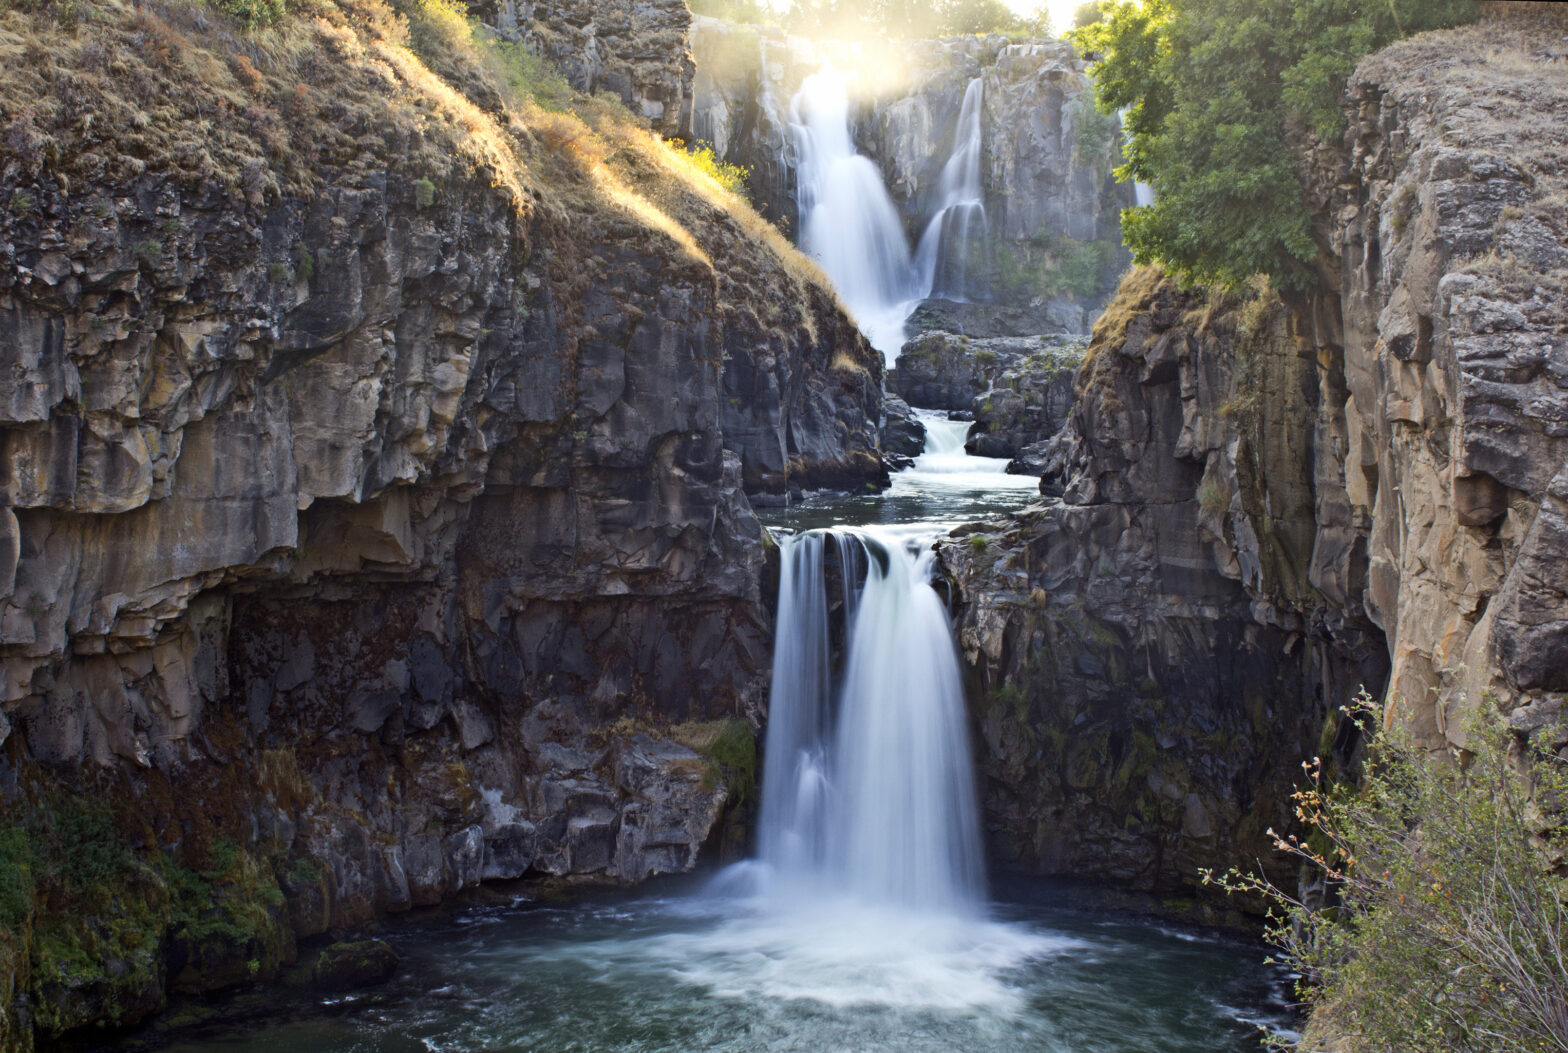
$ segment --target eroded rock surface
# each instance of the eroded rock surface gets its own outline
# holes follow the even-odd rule
[[[1031,871],[1107,878],[1160,893],[1193,889],[1196,869],[1274,860],[1264,830],[1289,820],[1288,794],[1311,755],[1340,759],[1353,742],[1336,713],[1362,685],[1429,750],[1462,743],[1478,708],[1496,704],[1523,735],[1543,726],[1568,684],[1568,565],[1565,561],[1564,305],[1568,299],[1560,142],[1568,128],[1568,91],[1523,27],[1500,17],[1473,28],[1412,38],[1364,61],[1349,85],[1350,128],[1342,144],[1316,146],[1308,159],[1326,269],[1323,288],[1282,302],[1262,289],[1215,300],[1136,271],[1095,329],[1069,426],[1041,451],[1049,502],[999,529],[946,542],[941,552],[963,595],[959,634],[976,690],[988,818],[998,853]]]
[[[294,140],[222,139],[244,181],[232,186],[114,152],[134,145],[101,137],[93,160],[65,104],[12,119],[16,78],[54,76],[39,66],[0,75],[0,201],[0,512],[0,790],[9,824],[74,822],[110,851],[115,895],[63,886],[0,937],[0,974],[40,1034],[142,1019],[173,989],[194,992],[274,975],[302,938],[450,897],[485,880],[523,877],[630,881],[690,867],[729,802],[730,772],[703,753],[722,728],[755,726],[766,690],[768,613],[760,593],[765,541],[743,490],[878,482],[881,363],[803,261],[758,218],[692,175],[649,132],[600,107],[530,119],[457,57],[441,82],[396,40],[326,8],[300,31],[317,52],[279,74],[233,62],[235,77],[160,89],[176,119],[193,121],[218,89],[313,100],[287,134],[335,145],[306,155]],[[96,19],[59,51],[74,56],[84,40],[149,81],[165,84],[171,59],[133,48],[159,16]],[[215,21],[180,23],[195,62],[228,53]],[[41,15],[11,14],[36,35],[75,33]],[[330,118],[369,132],[345,155]],[[618,141],[615,156],[584,157],[580,145],[594,136]],[[313,158],[310,169],[268,170],[270,154]],[[27,85],[31,99],[56,100],[49,83]]]

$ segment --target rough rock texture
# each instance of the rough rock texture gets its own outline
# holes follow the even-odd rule
[[[1050,449],[1044,490],[1061,496],[982,542],[955,540],[941,550],[962,592],[961,638],[977,690],[989,820],[998,850],[1027,868],[1173,890],[1191,887],[1195,868],[1272,859],[1260,830],[1282,819],[1297,759],[1350,745],[1326,719],[1363,684],[1429,749],[1462,743],[1475,708],[1495,702],[1527,733],[1568,689],[1568,357],[1568,231],[1564,227],[1568,97],[1556,53],[1525,27],[1500,19],[1400,43],[1363,62],[1349,85],[1349,129],[1343,144],[1318,145],[1307,158],[1324,264],[1323,288],[1283,303],[1255,288],[1239,299],[1184,294],[1149,272],[1135,272],[1095,330],[1072,420]]]
[[[1095,307],[1109,295],[1128,258],[1120,243],[1119,211],[1132,203],[1132,187],[1117,184],[1110,173],[1120,157],[1116,123],[1095,114],[1086,67],[1063,42],[1013,44],[999,35],[897,43],[809,41],[776,30],[699,17],[693,20],[693,49],[697,68],[692,132],[726,160],[751,168],[750,192],[762,212],[792,231],[798,228],[790,105],[804,78],[829,60],[839,69],[877,70],[876,77],[862,78],[863,94],[855,100],[854,135],[860,150],[880,164],[891,195],[904,216],[912,246],[939,206],[940,174],[951,152],[965,87],[976,77],[983,80],[981,169],[990,236],[983,258],[975,261],[970,298],[1038,308],[1069,295],[1058,271],[1071,256],[1090,276],[1076,292],[1083,305]]]
[[[301,938],[443,899],[484,880],[546,875],[624,881],[689,868],[722,814],[732,773],[702,753],[728,721],[756,721],[766,685],[768,616],[760,592],[765,540],[741,488],[834,478],[859,488],[879,478],[880,362],[806,265],[765,222],[685,169],[652,135],[585,101],[578,116],[505,108],[493,85],[455,82],[491,105],[480,109],[433,76],[396,40],[326,4],[320,19],[285,27],[308,60],[284,68],[211,65],[233,39],[208,16],[110,15],[73,30],[19,11],[0,15],[7,28],[44,38],[58,55],[108,55],[127,79],[158,83],[204,61],[210,77],[156,92],[189,127],[219,104],[202,91],[320,100],[281,134],[322,143],[302,194],[283,193],[259,158],[298,144],[227,139],[256,178],[236,187],[147,163],[67,104],[93,80],[38,64],[0,70],[0,411],[0,868],[14,867],[13,836],[34,838],[37,901],[0,935],[0,1048],[94,1023],[130,1023],[159,1008],[168,989],[198,991],[274,974]],[[69,878],[81,842],[110,852],[112,893]],[[184,51],[134,46],[156,32],[183,33]],[[334,120],[360,132],[354,152],[337,154]],[[614,140],[614,157],[582,151]]]
[[[1083,344],[1063,344],[1048,338],[1023,342],[1025,351],[992,380],[988,390],[974,397],[972,408],[975,423],[966,439],[965,449],[975,456],[1017,458],[1026,447],[1047,441],[1061,429],[1073,407],[1076,395],[1075,376],[1084,351]],[[997,348],[1003,341],[984,341],[983,348]]]
[[[465,0],[473,12],[508,36],[523,40],[538,53],[558,66],[575,89],[589,93],[608,90],[665,136],[686,136],[690,133],[695,66],[690,48],[691,14],[684,0]]]
[[[1081,304],[1064,301],[1039,302],[1021,305],[963,302],[928,298],[920,304],[908,318],[909,329],[917,334],[932,331],[948,332],[975,338],[1018,337],[1051,334],[1088,335],[1092,314]]]
[[[1070,375],[1082,353],[1082,343],[1062,335],[976,339],[936,330],[918,335],[906,343],[887,378],[887,388],[918,408],[970,412],[976,399],[997,385],[1010,370],[1030,371],[1033,379],[1054,378],[1063,371],[1069,376],[1052,403],[1058,406],[1058,427],[1071,400]]]
[[[882,432],[885,457],[911,460],[925,451],[926,429],[923,423],[915,416],[906,402],[895,395],[888,395],[884,401],[885,415]]]
[[[1400,43],[1363,63],[1349,85],[1351,126],[1341,150],[1317,152],[1312,167],[1320,211],[1335,218],[1327,237],[1339,293],[1315,306],[1324,323],[1314,332],[1330,411],[1320,420],[1317,442],[1337,455],[1320,459],[1320,522],[1361,518],[1369,560],[1365,610],[1388,633],[1393,667],[1388,693],[1391,709],[1430,747],[1465,740],[1466,714],[1491,693],[1505,711],[1568,689],[1568,254],[1563,202],[1568,191],[1568,89],[1546,39],[1522,25],[1498,21]],[[1338,553],[1326,543],[1315,554],[1311,574],[1332,588],[1340,577]]]
[[[1310,465],[1299,443],[1310,442],[1314,398],[1313,367],[1288,337],[1282,306],[1252,300],[1253,331],[1236,333],[1247,305],[1217,313],[1203,325],[1201,298],[1140,270],[1101,320],[1081,370],[1079,402],[1052,448],[1047,482],[1066,496],[1015,517],[1006,527],[949,541],[940,550],[960,593],[959,633],[981,737],[985,808],[993,849],[1001,860],[1031,872],[1103,879],[1163,895],[1192,890],[1199,866],[1239,865],[1272,856],[1266,829],[1287,824],[1298,760],[1312,752],[1334,706],[1363,684],[1380,685],[1385,665],[1381,636],[1371,624],[1326,609],[1303,577],[1312,543]],[[1237,412],[1237,395],[1262,389],[1248,413]],[[1239,378],[1229,366],[1238,357],[1250,357],[1251,373]]]

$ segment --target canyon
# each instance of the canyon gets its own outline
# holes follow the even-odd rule
[[[0,879],[0,910],[0,1050],[146,1020],[176,997],[287,977],[323,943],[380,918],[483,894],[485,884],[523,879],[532,891],[635,882],[743,854],[751,829],[783,556],[756,514],[820,491],[875,493],[923,441],[907,406],[974,414],[971,449],[1040,479],[1040,504],[957,528],[935,550],[966,683],[987,859],[1002,871],[1109,886],[1188,919],[1245,924],[1258,907],[1203,888],[1199,869],[1260,865],[1284,883],[1292,868],[1271,851],[1306,760],[1349,766],[1360,743],[1346,712],[1358,694],[1433,754],[1464,746],[1477,713],[1495,707],[1519,740],[1568,750],[1557,722],[1568,687],[1568,245],[1564,222],[1565,59],[1527,19],[1413,37],[1362,61],[1348,87],[1344,139],[1299,144],[1320,261],[1312,288],[1185,289],[1152,267],[1126,272],[1117,122],[1095,111],[1086,65],[1067,44],[984,36],[912,43],[897,55],[691,15],[683,0],[476,0],[467,6],[500,44],[453,43],[440,21],[399,24],[377,0],[332,0],[273,49],[188,5],[121,5],[93,24],[0,13],[0,536]],[[909,246],[930,226],[970,98],[985,237],[944,256],[893,353],[872,347],[819,267],[789,243],[801,230],[801,92],[822,65],[888,70],[848,94],[849,141],[878,171]],[[665,138],[750,170],[748,205]]]

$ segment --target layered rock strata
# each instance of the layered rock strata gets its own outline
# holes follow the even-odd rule
[[[378,4],[331,5],[278,29],[296,57],[283,64],[207,13],[115,14],[74,27],[15,11],[2,24],[61,60],[0,70],[0,358],[0,533],[8,542],[0,575],[0,878],[27,895],[2,903],[0,1047],[90,1024],[131,1024],[169,996],[273,975],[303,938],[441,900],[488,879],[555,876],[630,881],[691,866],[732,795],[766,688],[768,614],[759,591],[765,540],[742,489],[878,482],[881,364],[807,264],[765,223],[619,112],[585,99],[556,114],[507,96],[462,50],[417,57]],[[202,126],[234,97],[249,99],[250,116]]]
[[[944,543],[941,552],[961,591],[960,636],[977,693],[988,816],[998,853],[1030,871],[1107,878],[1162,893],[1193,889],[1198,866],[1273,864],[1265,829],[1286,822],[1299,760],[1352,746],[1336,713],[1362,685],[1428,749],[1460,745],[1480,708],[1499,707],[1522,736],[1544,726],[1568,687],[1568,564],[1564,563],[1565,262],[1560,154],[1568,109],[1555,56],[1530,29],[1496,14],[1475,27],[1410,39],[1364,61],[1350,82],[1345,141],[1311,148],[1306,163],[1323,259],[1323,285],[1284,302],[1256,287],[1238,298],[1183,292],[1149,272],[1134,273],[1095,330],[1070,423],[1048,451],[1044,488],[1059,497],[999,528]]]

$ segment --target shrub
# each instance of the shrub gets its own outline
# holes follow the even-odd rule
[[[219,11],[234,18],[247,28],[253,29],[273,25],[280,21],[287,12],[287,0],[215,0],[215,5]]]
[[[510,42],[497,39],[492,42],[489,50],[508,86],[517,97],[531,100],[546,110],[565,111],[574,100],[574,91],[555,66],[520,43]]]
[[[733,718],[723,722],[717,733],[703,751],[708,758],[710,765],[707,782],[709,788],[717,784],[717,778],[722,773],[730,788],[730,804],[742,805],[755,790],[757,770],[757,756],[755,735],[749,723],[745,719]]]
[[[1455,751],[1453,757],[1425,757],[1398,733],[1387,733],[1369,744],[1358,786],[1325,786],[1318,760],[1305,765],[1313,783],[1295,796],[1307,836],[1280,836],[1277,847],[1303,863],[1303,888],[1327,888],[1327,896],[1296,896],[1256,876],[1204,877],[1237,892],[1261,893],[1272,906],[1272,935],[1286,963],[1302,975],[1301,992],[1309,1003],[1326,1010],[1335,1030],[1353,1037],[1357,1049],[1413,1051],[1568,1051],[1568,878],[1551,871],[1536,833],[1542,805],[1559,810],[1568,802],[1568,777],[1563,760],[1524,748],[1518,763],[1510,762],[1508,738],[1494,720],[1471,733],[1472,752]],[[1372,721],[1359,717],[1361,734],[1371,734]]]
[[[745,197],[747,192],[747,181],[750,175],[750,169],[723,161],[716,154],[711,144],[700,141],[688,146],[682,140],[672,139],[668,144],[683,155],[686,162],[733,193]]]

